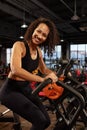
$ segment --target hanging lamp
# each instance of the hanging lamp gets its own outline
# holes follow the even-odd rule
[[[74,5],[74,14],[71,18],[71,20],[79,20],[80,19],[78,15],[77,16],[76,4],[76,0],[75,0]]]
[[[22,23],[21,28],[27,28],[28,26],[25,21],[25,2],[24,2],[23,15],[23,25]]]

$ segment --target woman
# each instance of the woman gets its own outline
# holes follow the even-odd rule
[[[32,123],[32,127],[31,130],[43,130],[47,128],[50,124],[50,119],[43,105],[39,99],[40,98],[33,97],[31,94],[32,90],[30,86],[30,83],[34,81],[35,82],[43,82],[45,79],[50,78],[51,78],[53,82],[56,82],[58,79],[54,72],[47,68],[42,57],[42,55],[41,50],[39,46],[42,45],[46,46],[46,48],[48,51],[48,53],[51,53],[59,39],[57,30],[53,22],[48,19],[44,18],[38,18],[38,19],[31,23],[26,32],[23,41],[18,41],[14,43],[12,51],[10,66],[10,70],[11,69],[7,79],[1,88],[0,95],[0,99],[2,103],[3,104],[19,115],[27,120]],[[37,75],[38,70],[43,74],[47,75],[44,77]]]

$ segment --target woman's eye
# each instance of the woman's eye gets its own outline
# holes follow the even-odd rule
[[[39,33],[41,33],[41,31],[39,30],[36,31]]]
[[[48,36],[44,33],[40,31],[42,30],[37,30],[37,33],[42,33],[43,38],[44,37],[46,37]]]

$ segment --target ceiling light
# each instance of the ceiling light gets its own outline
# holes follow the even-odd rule
[[[27,28],[29,26],[24,22],[21,26],[21,28]]]
[[[79,20],[80,19],[78,15],[74,14],[75,15],[71,17],[71,20]]]
[[[87,23],[82,23],[84,24],[80,25],[79,29],[82,31],[83,31],[87,32]]]
[[[62,42],[64,42],[64,39],[59,40]]]
[[[74,14],[71,18],[71,20],[79,20],[81,18],[77,15],[76,4],[76,0],[74,2]]]
[[[21,36],[18,38],[22,39],[25,37]]]
[[[1,47],[2,47],[1,43],[0,46]]]
[[[82,32],[83,31],[87,32],[87,27],[81,27],[79,28]]]
[[[23,25],[22,23],[21,28],[27,28],[28,26],[25,22],[25,1],[24,1],[23,14]]]

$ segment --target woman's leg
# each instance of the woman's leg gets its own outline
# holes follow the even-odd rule
[[[33,97],[31,94],[30,98],[33,103],[38,107],[45,117],[46,121],[45,129],[46,128],[50,125],[50,118],[46,110],[39,97]]]
[[[43,106],[41,102],[38,102],[40,101],[36,99],[31,96],[32,100],[32,101],[27,98],[22,94],[18,92],[14,91],[16,92],[11,91],[11,92],[8,93],[10,94],[5,95],[5,98],[3,98],[2,103],[16,113],[19,114],[19,115],[27,120],[32,123],[32,127],[31,130],[44,130],[50,123],[49,117]]]

